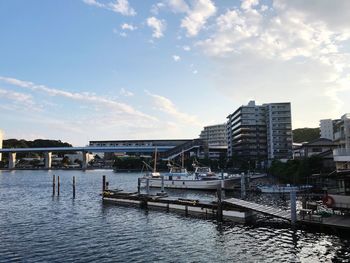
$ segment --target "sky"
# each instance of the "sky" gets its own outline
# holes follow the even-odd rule
[[[40,138],[61,140],[77,146],[87,145],[90,140],[197,138],[203,126],[226,122],[226,117],[240,106],[254,99],[258,104],[274,102],[291,102],[293,128],[318,127],[320,119],[337,118],[350,110],[350,1],[344,0],[274,0],[270,1],[248,0],[239,1],[187,0],[58,0],[46,1],[0,0],[0,129],[4,131],[5,137],[30,140]]]

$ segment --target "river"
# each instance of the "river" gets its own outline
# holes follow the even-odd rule
[[[137,178],[141,174],[133,173],[114,173],[108,170],[74,171],[56,171],[0,171],[0,262],[182,262],[326,262],[339,261],[348,262],[350,257],[350,238],[329,234],[290,229],[288,226],[274,227],[267,225],[251,226],[229,223],[218,225],[215,221],[185,217],[178,214],[155,211],[146,211],[138,208],[103,205],[99,196],[102,185],[102,175],[106,175],[111,188],[119,187],[128,190],[136,190]],[[52,197],[52,174],[60,175],[61,187],[60,196]],[[177,192],[184,196],[211,199],[215,198],[213,194],[208,192]],[[76,200],[72,198],[72,176],[76,176]],[[258,196],[258,200],[265,199],[269,202],[279,202],[279,197],[262,198]]]

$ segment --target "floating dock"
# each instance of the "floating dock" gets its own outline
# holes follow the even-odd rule
[[[176,197],[169,197],[165,195],[152,195],[140,194],[137,192],[126,192],[118,190],[105,190],[103,193],[103,202],[106,203],[122,205],[135,206],[150,209],[163,210],[169,212],[179,212],[185,215],[222,220],[226,220],[235,222],[244,223],[250,222],[254,217],[254,213],[251,211],[244,211],[240,209],[235,209],[229,205],[224,205],[219,202],[193,199],[187,199]]]

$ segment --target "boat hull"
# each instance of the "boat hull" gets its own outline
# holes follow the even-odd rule
[[[164,188],[181,189],[202,190],[215,190],[221,185],[223,189],[233,189],[235,185],[234,180],[230,179],[218,180],[183,180],[179,179],[171,180],[164,179]],[[149,186],[152,187],[156,188],[160,188],[162,183],[162,179],[158,178],[150,178],[149,181]]]

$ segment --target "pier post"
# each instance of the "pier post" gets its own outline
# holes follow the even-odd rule
[[[57,194],[59,197],[60,193],[60,176],[57,176]]]
[[[55,175],[53,175],[52,187],[52,191],[53,191],[52,195],[55,196]]]
[[[161,193],[164,193],[164,175],[162,175],[161,178]]]
[[[149,195],[150,193],[150,187],[149,182],[149,178],[147,178],[146,181],[146,194]]]
[[[86,170],[88,166],[88,152],[84,151],[82,153],[83,160],[82,163],[82,170]]]
[[[291,224],[294,225],[295,225],[297,217],[296,210],[296,193],[295,191],[291,191],[290,194],[291,210]]]
[[[138,178],[138,182],[137,189],[138,194],[140,194],[141,182],[141,178]]]
[[[217,204],[217,218],[218,222],[222,222],[223,221],[223,217],[222,202],[222,188],[220,183],[217,188],[217,199],[218,197]]]
[[[246,182],[245,175],[243,172],[241,175],[241,197],[243,200],[246,196]]]
[[[73,176],[73,199],[75,199],[76,194],[75,189],[76,191],[75,182],[75,176]]]
[[[102,194],[105,190],[106,184],[106,177],[104,174],[102,177]]]

